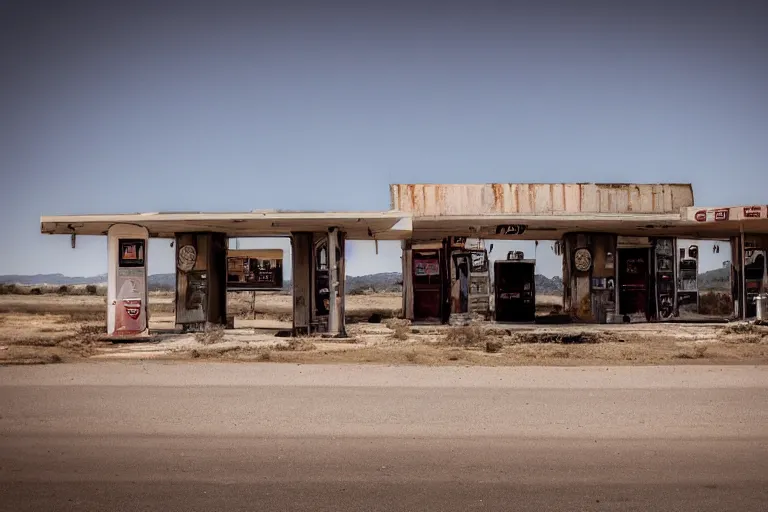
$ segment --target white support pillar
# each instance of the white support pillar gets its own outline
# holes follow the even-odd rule
[[[148,281],[147,276],[148,244],[149,234],[146,228],[133,225],[117,224],[110,227],[108,233],[108,282],[107,305],[107,334],[111,337],[140,337],[149,335]]]

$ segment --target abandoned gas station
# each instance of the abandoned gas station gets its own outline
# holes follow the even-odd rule
[[[722,241],[730,245],[730,277],[734,319],[762,318],[768,282],[765,253],[768,248],[768,205],[696,207],[691,184],[399,184],[390,186],[390,210],[378,212],[333,212],[255,211],[240,213],[156,213],[41,217],[41,233],[71,235],[74,248],[77,235],[108,236],[107,333],[116,337],[142,337],[149,333],[147,280],[148,241],[151,237],[173,239],[176,255],[175,321],[177,330],[196,331],[227,323],[227,290],[274,290],[282,286],[282,251],[230,251],[228,239],[240,237],[290,237],[292,252],[293,334],[320,333],[345,336],[345,244],[346,240],[402,241],[403,316],[415,322],[464,323],[479,319],[507,322],[535,322],[535,261],[515,252],[490,264],[486,245],[496,240],[550,240],[563,262],[563,311],[570,321],[596,323],[651,321],[681,321],[681,312],[698,310],[698,246],[678,243],[683,239]]]

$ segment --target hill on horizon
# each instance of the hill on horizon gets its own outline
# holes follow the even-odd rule
[[[107,274],[88,277],[72,277],[58,273],[54,274],[18,275],[0,275],[1,284],[38,285],[70,285],[107,284]],[[359,276],[346,276],[347,293],[357,293],[368,290],[372,292],[400,292],[402,288],[402,277],[400,272],[385,272]],[[704,290],[727,290],[730,286],[730,268],[720,268],[699,274],[699,289]],[[545,294],[560,293],[563,289],[563,283],[560,275],[549,278],[540,274],[536,274],[535,279],[537,293]],[[169,290],[175,289],[175,273],[164,273],[149,275],[149,286],[152,291],[162,289]],[[285,280],[283,289],[291,290],[291,280]]]

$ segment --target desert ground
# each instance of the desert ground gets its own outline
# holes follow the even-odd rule
[[[768,364],[768,327],[745,324],[680,324],[580,325],[499,325],[485,321],[469,327],[412,324],[396,318],[400,315],[401,297],[397,293],[362,294],[347,297],[348,337],[339,339],[316,336],[297,338],[284,337],[291,326],[291,295],[278,293],[233,293],[228,296],[228,311],[235,316],[235,329],[196,334],[174,334],[173,294],[165,292],[153,292],[150,297],[150,326],[154,334],[148,342],[114,343],[103,340],[106,313],[105,298],[99,295],[15,294],[0,295],[0,364],[23,364],[125,359],[206,360],[311,363],[360,363],[505,366],[534,365],[741,364]],[[561,297],[539,296],[537,308],[542,315],[557,310]]]
[[[501,368],[361,365],[233,364],[213,362],[128,361],[0,368],[0,511],[264,511],[465,511],[469,510],[518,511],[765,511],[768,498],[768,366],[547,367]]]

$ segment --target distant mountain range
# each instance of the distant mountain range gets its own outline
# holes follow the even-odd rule
[[[38,274],[34,275],[4,275],[0,276],[0,284],[39,285],[85,285],[92,284],[97,285],[101,284],[106,285],[107,281],[107,274],[103,274],[90,277],[71,277],[60,274]],[[155,274],[149,276],[149,286],[168,287],[173,288],[175,285],[175,274],[170,273],[166,274]]]
[[[35,275],[0,275],[0,283],[27,285],[70,285],[107,284],[107,274],[90,277],[71,277],[60,274],[39,274]],[[398,292],[402,290],[402,275],[396,272],[371,274],[362,276],[346,276],[347,293],[357,293],[367,290],[374,292]],[[699,275],[699,287],[703,290],[727,290],[730,286],[730,268],[721,268],[705,272]],[[558,276],[549,278],[538,273],[535,277],[536,291],[543,294],[556,293],[563,291],[562,277]],[[175,273],[155,274],[149,276],[149,289],[173,289],[175,285]],[[289,291],[291,287],[291,280],[286,280],[283,287]]]
[[[730,290],[730,267],[724,267],[699,274],[698,279],[698,285],[700,290]]]

